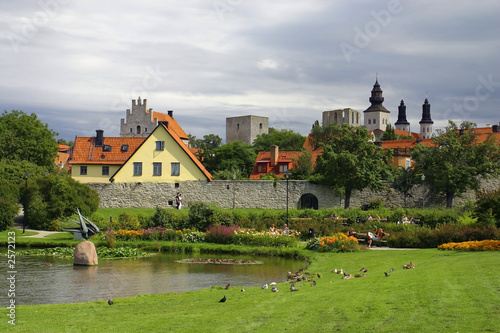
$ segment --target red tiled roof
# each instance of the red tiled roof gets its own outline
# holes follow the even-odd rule
[[[420,134],[415,132],[410,132],[410,136],[408,132],[409,131],[397,130],[399,129],[394,129],[394,131],[397,135],[402,136],[407,136],[405,137],[411,136],[416,139],[419,138],[420,138]]]
[[[70,164],[97,164],[122,165],[135,151],[145,140],[147,138],[141,137],[104,137],[103,146],[106,145],[111,147],[111,151],[104,151],[102,147],[95,147],[95,137],[77,137],[75,139],[75,144],[73,150],[73,155]],[[122,151],[122,146],[128,145],[127,151]]]
[[[172,117],[167,114],[162,113],[153,111],[153,119],[157,118],[158,122],[163,121],[167,121],[168,123],[168,127],[170,130],[175,132],[179,138],[184,139],[189,139],[188,135],[186,134],[182,128],[173,117]]]
[[[277,176],[284,177],[283,173],[279,172],[279,165],[287,164],[288,169],[293,169],[292,163],[294,159],[295,160],[303,153],[300,151],[278,151],[278,160],[275,166],[270,166],[271,160],[271,152],[267,151],[263,151],[258,153],[255,163],[249,178],[253,180],[259,180],[261,176],[267,174],[271,172],[277,175]],[[322,149],[321,149],[311,152],[313,165],[314,166],[316,162],[317,157],[322,154]],[[258,164],[266,164],[265,172],[259,172]]]

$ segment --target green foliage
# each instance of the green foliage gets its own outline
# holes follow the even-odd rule
[[[419,182],[419,178],[416,176],[413,168],[408,168],[398,167],[400,168],[393,169],[394,175],[392,186],[397,190],[404,194],[404,204],[406,207],[406,199],[411,196],[410,192],[413,187]]]
[[[381,139],[383,141],[392,140],[396,140],[398,139],[398,135],[395,132],[395,131],[390,124],[388,124],[385,131],[384,132]]]
[[[0,179],[0,231],[5,230],[13,226],[14,222],[14,218],[19,211],[18,201],[19,195],[18,187],[13,184],[9,181],[5,179]]]
[[[182,236],[181,241],[181,242],[194,243],[201,243],[206,241],[206,236],[204,232],[192,231],[187,233],[186,233]]]
[[[446,195],[448,208],[452,208],[454,195],[463,193],[468,189],[478,190],[480,185],[478,176],[487,177],[493,175],[497,175],[500,169],[500,150],[497,139],[493,136],[489,136],[484,142],[479,142],[475,129],[475,124],[468,122],[461,123],[460,129],[454,122],[450,121],[444,132],[440,131],[438,136],[432,139],[434,146],[429,147],[419,144],[415,147],[411,155],[415,163],[414,167],[416,174],[425,174],[425,183],[434,192]]]
[[[205,231],[210,225],[219,225],[222,223],[214,223],[217,218],[219,211],[219,207],[214,203],[194,202],[189,204],[189,209],[187,227],[193,229],[201,231]]]
[[[369,141],[369,133],[365,128],[359,127],[351,127],[345,124],[341,126],[336,125],[328,126],[330,130],[328,143],[324,144],[324,150],[322,155],[318,157],[315,169],[314,181],[320,183],[332,186],[336,192],[341,193],[345,196],[345,204],[344,208],[349,208],[351,194],[353,190],[361,190],[367,187],[375,191],[385,188],[382,180],[390,178],[390,167],[386,162],[390,161],[392,157],[389,152]]]
[[[282,236],[278,237],[274,237],[269,235],[259,235],[241,234],[237,234],[232,237],[232,243],[238,245],[257,246],[280,247],[293,247],[297,246],[298,242],[297,238]]]
[[[285,129],[277,130],[273,128],[269,128],[269,133],[265,134],[259,134],[254,141],[253,146],[256,152],[265,151],[269,151],[272,144],[279,146],[279,150],[284,151],[297,151],[301,150],[306,138],[300,134],[295,132],[290,129]]]
[[[32,163],[49,169],[54,167],[54,160],[57,155],[58,149],[57,143],[54,137],[57,133],[49,129],[47,124],[41,123],[37,118],[36,114],[28,115],[22,111],[14,110],[10,112],[5,111],[0,117],[0,160],[4,159],[20,161],[27,161]]]
[[[319,249],[320,245],[320,243],[321,239],[318,237],[314,237],[309,240],[306,245],[306,249],[315,251]]]
[[[120,229],[135,230],[139,230],[140,228],[140,224],[137,218],[129,215],[125,213],[123,213],[119,216],[118,221],[118,225]]]
[[[500,188],[495,191],[481,191],[477,193],[476,198],[476,207],[474,211],[474,215],[482,225],[495,225],[500,228]]]
[[[160,227],[174,229],[179,230],[183,228],[185,224],[183,215],[180,214],[178,210],[170,209],[166,209],[157,207],[155,213],[151,219],[147,220],[146,226],[143,223],[142,227],[148,228],[153,227]]]
[[[291,179],[302,180],[309,178],[313,171],[313,166],[312,155],[310,151],[306,149],[302,149],[301,154],[297,158],[293,158],[292,161],[293,168],[290,170],[291,174]]]
[[[72,216],[78,208],[84,216],[89,216],[98,208],[99,202],[98,194],[91,188],[88,185],[80,183],[72,179],[69,175],[51,174],[46,176],[30,177],[28,181],[28,187],[21,187],[25,195],[22,195],[25,214],[28,224],[31,228],[45,230],[52,230],[51,220]]]
[[[215,173],[224,170],[231,170],[231,175],[234,173],[240,174],[244,178],[248,178],[253,168],[256,157],[256,154],[252,147],[240,141],[233,141],[212,150],[212,153],[204,159],[203,164],[210,173]]]

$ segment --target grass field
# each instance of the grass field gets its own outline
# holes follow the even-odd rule
[[[289,283],[278,283],[278,294],[259,288],[246,288],[245,292],[239,291],[243,286],[234,286],[229,290],[217,286],[207,289],[179,294],[145,295],[114,300],[115,305],[109,306],[106,300],[86,303],[30,306],[16,306],[16,327],[7,323],[6,309],[2,309],[0,331],[27,332],[262,332],[500,332],[500,252],[455,252],[429,249],[425,250],[371,250],[364,252],[335,254],[313,253],[309,271],[317,283],[314,287],[307,281],[295,285],[299,292],[291,292]],[[356,275],[361,267],[368,267],[367,277],[345,280],[330,272],[334,267]],[[405,270],[401,267],[413,260],[417,266],[413,269]],[[224,304],[218,302],[224,295],[228,298]],[[388,278],[383,272],[389,272],[390,268],[395,268]],[[323,276],[319,279],[315,273],[319,273]]]

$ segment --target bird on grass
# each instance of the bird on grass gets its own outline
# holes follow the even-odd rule
[[[297,289],[296,289],[294,284],[292,284],[290,288],[290,289],[292,292],[297,291],[299,290]]]
[[[268,289],[268,284],[267,283],[260,288],[264,289]]]
[[[272,292],[279,292],[279,291],[276,286],[273,286],[272,288]]]
[[[311,285],[312,286],[316,286],[316,281],[313,281]]]
[[[320,278],[322,277],[319,272],[318,274],[317,272],[317,277]]]
[[[390,272],[393,272],[394,270],[394,268],[392,268],[391,267]]]
[[[226,302],[226,297],[225,294],[223,298],[218,301],[222,303],[225,302]]]
[[[110,298],[108,301],[108,305],[113,305],[114,303]]]
[[[367,272],[367,268],[364,267],[359,270],[366,273]]]
[[[308,263],[305,268],[305,270],[308,270],[310,265],[310,263]]]
[[[384,273],[386,277],[390,276],[390,274],[386,272],[384,272]]]
[[[229,283],[228,283],[225,288],[227,289],[225,290],[229,290],[231,288],[231,284]]]
[[[245,292],[245,288],[244,290],[242,287],[241,292]]]

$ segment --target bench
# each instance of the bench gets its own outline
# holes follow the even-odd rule
[[[307,220],[314,220],[311,218],[291,218],[290,220],[294,221]]]
[[[357,233],[356,236],[358,243],[367,244],[367,233]],[[378,241],[373,240],[372,245],[378,246],[381,247],[385,245],[385,246],[389,246],[388,245],[386,240],[382,240]]]

